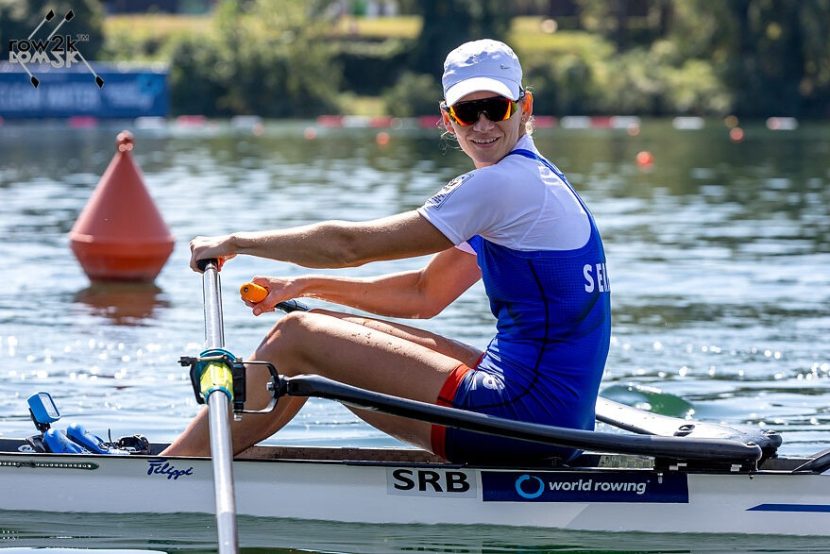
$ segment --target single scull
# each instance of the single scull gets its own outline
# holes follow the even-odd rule
[[[379,524],[481,524],[600,531],[830,535],[830,452],[821,452],[811,457],[785,458],[776,456],[780,435],[755,431],[745,434],[728,427],[655,415],[602,399],[597,407],[598,419],[632,433],[587,433],[597,438],[603,452],[629,452],[625,454],[586,453],[567,466],[554,463],[545,466],[483,467],[450,465],[425,452],[412,449],[326,448],[256,446],[239,455],[233,463],[239,515]],[[211,513],[214,509],[210,458],[161,458],[156,455],[165,445],[152,445],[149,453],[127,456],[36,453],[26,440],[0,439],[0,509],[92,513]],[[282,379],[282,390],[300,389],[315,396],[338,396],[360,406],[382,407],[388,401],[364,390],[354,397],[352,387],[316,378]],[[425,419],[435,419],[437,414],[423,414],[417,403],[395,398],[391,412],[407,411]],[[655,443],[660,454],[645,454],[649,443]],[[528,435],[531,431],[518,424],[517,433]],[[717,457],[707,457],[714,444]]]

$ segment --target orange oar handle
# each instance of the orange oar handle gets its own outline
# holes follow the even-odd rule
[[[240,295],[245,300],[252,303],[259,303],[267,297],[269,290],[257,284],[251,282],[247,282],[240,287]]]
[[[264,300],[267,296],[269,291],[265,288],[252,282],[247,282],[240,287],[240,293],[243,299],[253,303],[258,303]],[[307,311],[310,309],[304,304],[295,300],[287,300],[276,305],[276,308],[288,313],[295,311]]]

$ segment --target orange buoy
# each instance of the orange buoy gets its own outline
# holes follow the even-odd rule
[[[652,153],[648,151],[639,151],[636,156],[636,160],[637,164],[641,167],[650,167],[654,162],[654,157]]]
[[[122,131],[116,138],[117,151],[90,199],[78,218],[69,234],[71,248],[85,272],[92,281],[153,281],[173,251],[174,239],[143,183],[143,178],[130,153],[134,144],[133,135],[127,131]]]

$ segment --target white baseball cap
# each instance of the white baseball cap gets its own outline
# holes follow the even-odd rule
[[[518,58],[512,49],[502,42],[490,39],[483,39],[462,44],[448,54],[445,61],[442,81],[445,101],[450,106],[469,93],[480,91],[492,92],[517,101],[521,93],[522,69]]]

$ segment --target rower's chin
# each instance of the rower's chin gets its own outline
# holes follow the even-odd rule
[[[500,138],[490,143],[475,143],[471,141],[471,143],[474,149],[474,154],[473,158],[480,164],[487,165],[491,165],[497,162],[501,157],[500,153],[503,140]]]

